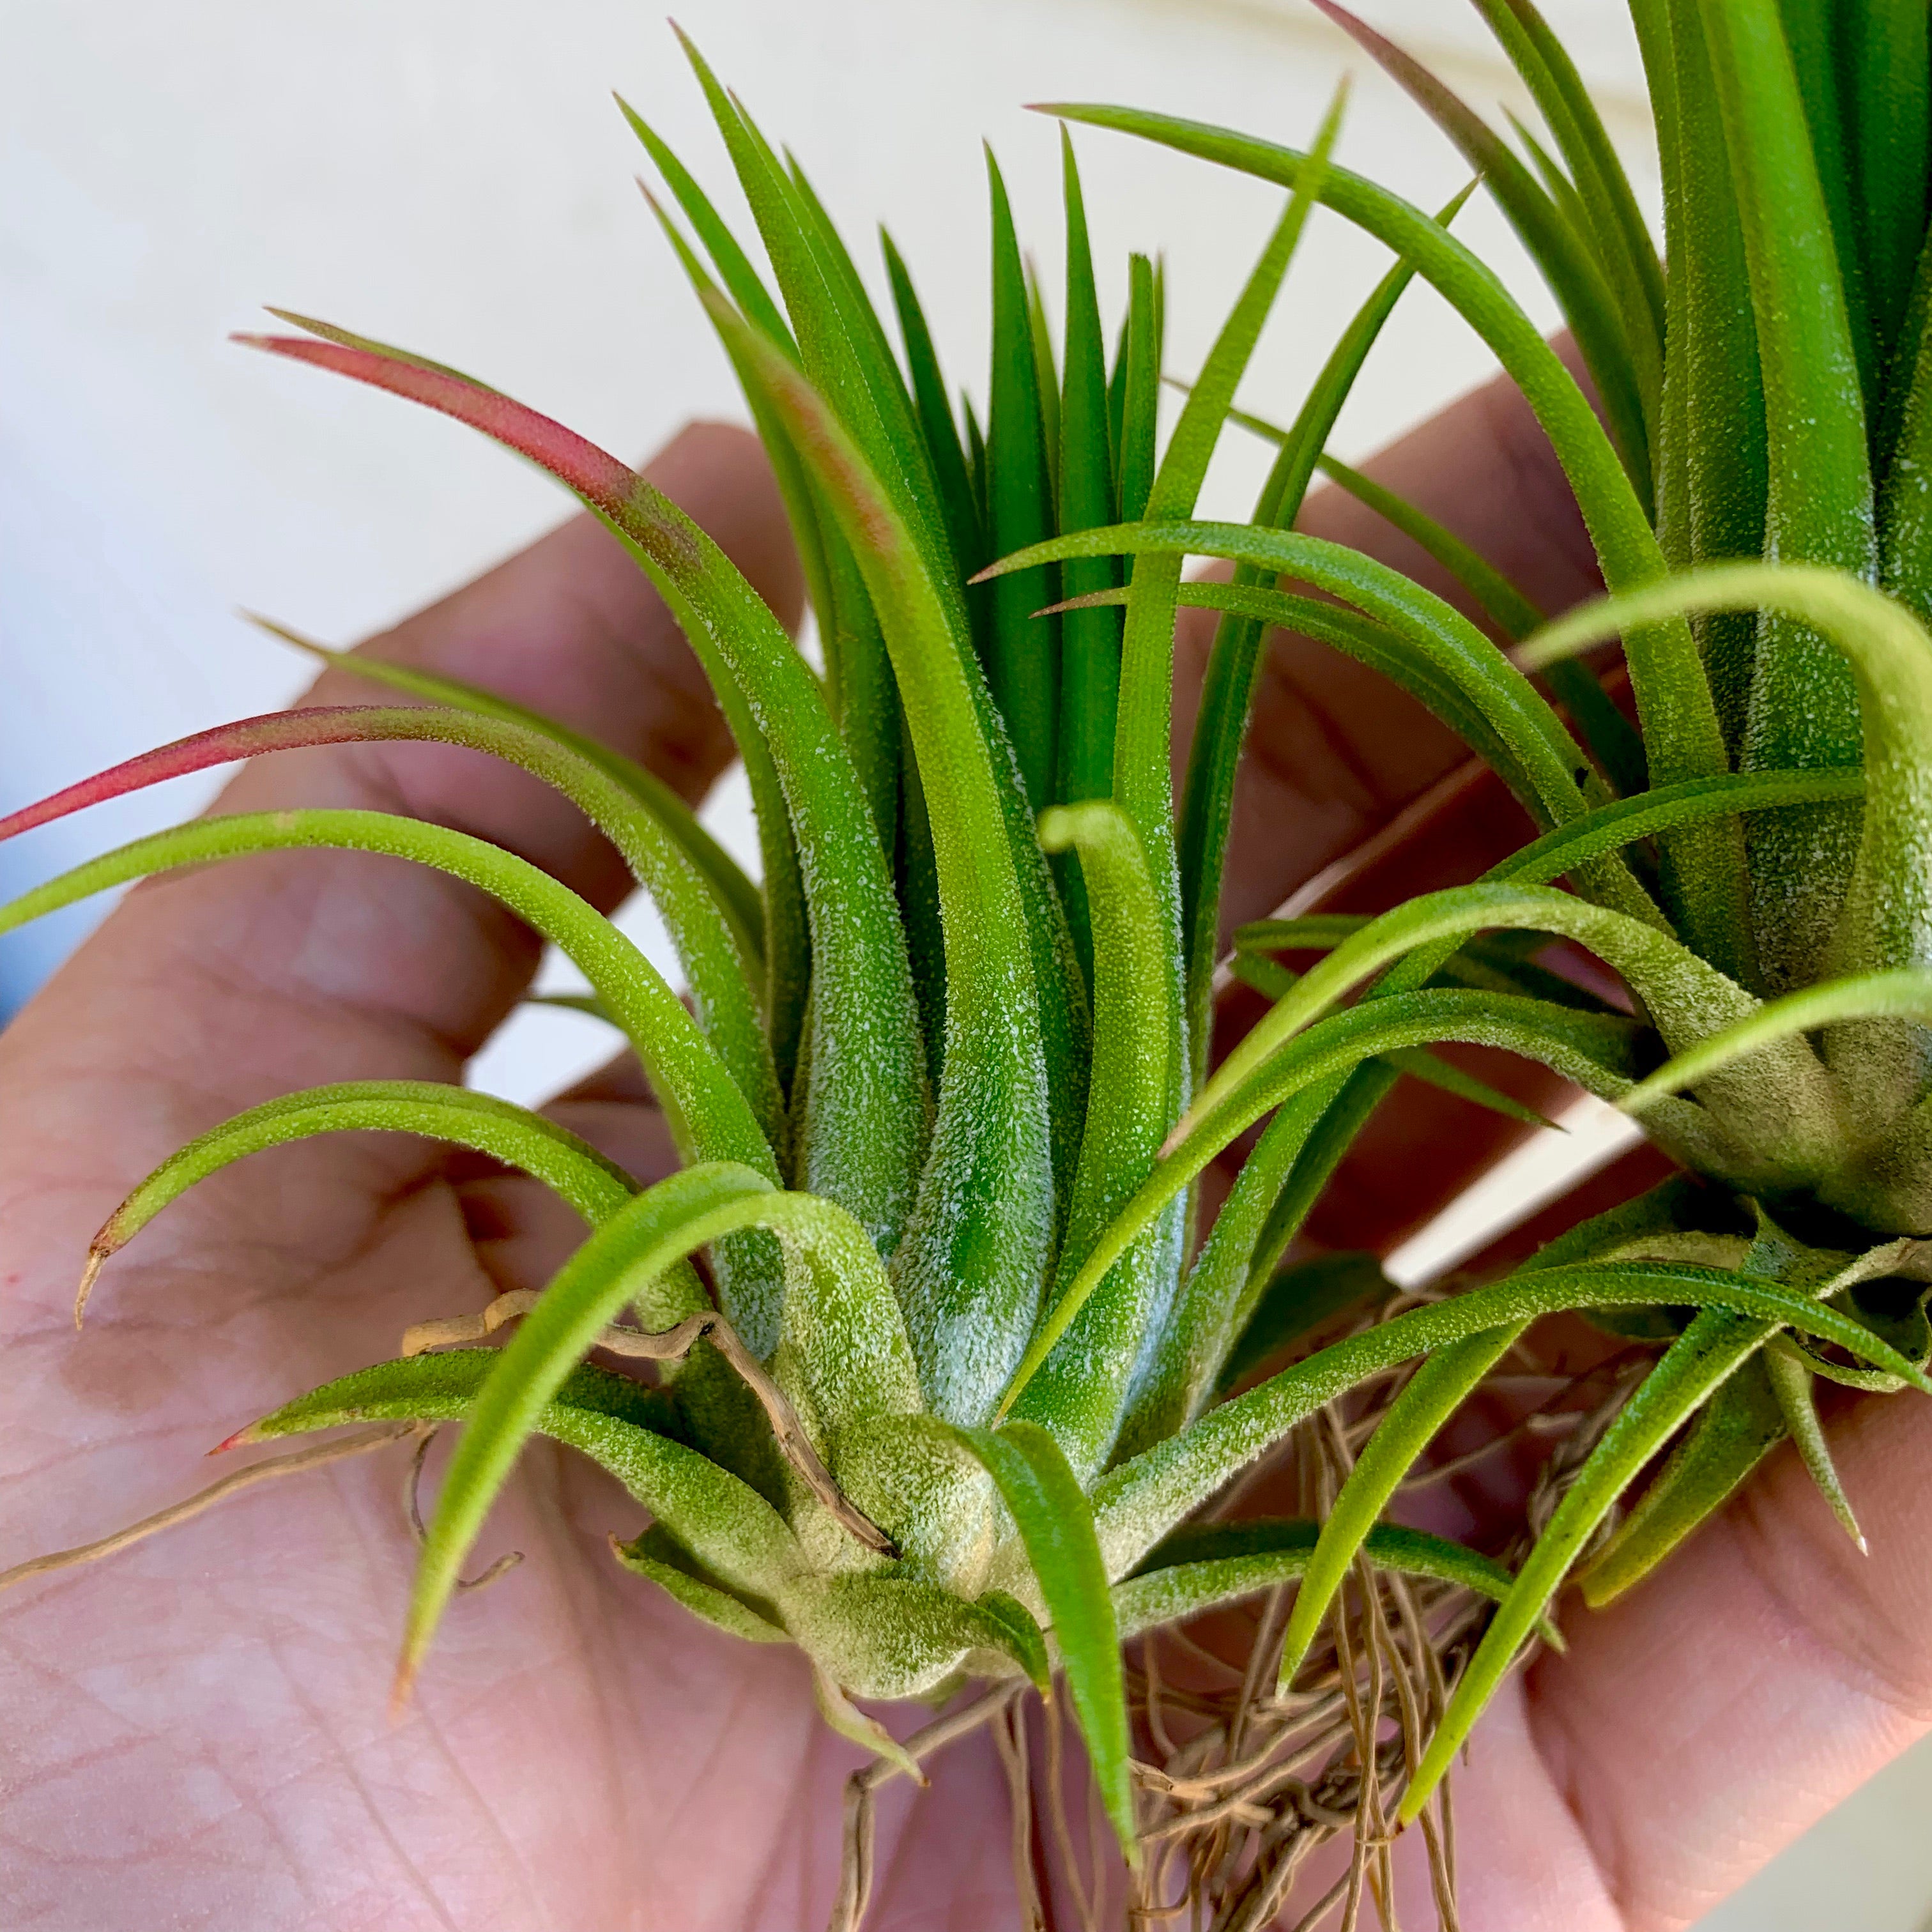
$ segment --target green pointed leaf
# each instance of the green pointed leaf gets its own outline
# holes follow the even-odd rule
[[[1513,1324],[1450,1345],[1430,1355],[1406,1386],[1364,1445],[1323,1525],[1291,1611],[1278,1676],[1278,1692],[1288,1693],[1347,1576],[1381,1516],[1430,1443],[1521,1335],[1522,1328]]]
[[[1372,1375],[1498,1328],[1554,1312],[1594,1308],[1688,1306],[1712,1308],[1828,1338],[1896,1372],[1904,1363],[1913,1387],[1932,1394],[1932,1382],[1851,1318],[1773,1282],[1724,1270],[1676,1263],[1637,1262],[1576,1264],[1521,1271],[1502,1281],[1405,1313],[1338,1342],[1204,1414],[1183,1432],[1109,1472],[1093,1492],[1096,1530],[1111,1574],[1129,1571],[1160,1538],[1307,1417]]]
[[[1219,956],[1222,892],[1238,770],[1252,712],[1265,632],[1262,620],[1231,614],[1218,626],[1205,670],[1180,806],[1178,837],[1191,1076],[1196,1085],[1204,1072],[1213,1005],[1214,968]],[[1316,379],[1263,487],[1253,520],[1280,527],[1292,527],[1300,512],[1318,458],[1376,340],[1415,272],[1405,260],[1385,276],[1344,331]],[[1238,565],[1234,575],[1237,586],[1265,586],[1268,574],[1252,566]],[[1062,568],[1070,590],[1087,564],[1070,560]],[[1446,225],[1468,198],[1466,189],[1438,217]],[[1247,424],[1252,419],[1231,408],[1230,420]],[[1123,520],[1142,513],[1122,504]]]
[[[1813,1372],[1796,1349],[1786,1350],[1774,1342],[1766,1349],[1763,1363],[1786,1427],[1808,1472],[1838,1522],[1862,1553],[1867,1550],[1867,1544],[1839,1477],[1814,1403]]]
[[[986,157],[992,202],[992,351],[988,430],[989,537],[995,555],[1036,544],[1055,526],[1042,394],[1022,260],[1004,182],[989,148]],[[991,691],[1013,742],[1030,806],[1036,812],[1052,800],[1058,727],[1059,644],[1058,620],[1034,615],[1055,598],[1057,572],[1045,566],[1000,579],[993,585],[986,666]]]
[[[1114,1600],[1124,1641],[1160,1626],[1177,1623],[1302,1576],[1316,1542],[1317,1526],[1310,1522],[1261,1520],[1190,1526],[1167,1538],[1133,1576],[1114,1588]],[[1364,1552],[1375,1567],[1439,1581],[1501,1602],[1513,1580],[1502,1566],[1463,1546],[1422,1532],[1393,1526],[1378,1526],[1368,1534]]]
[[[1662,575],[1666,565],[1646,516],[1591,406],[1530,320],[1484,263],[1425,214],[1345,169],[1332,164],[1322,172],[1318,197],[1414,264],[1479,333],[1523,391],[1570,476],[1612,588],[1630,587]],[[1709,694],[1687,626],[1669,623],[1634,629],[1625,645],[1655,782],[1666,784],[1724,770],[1727,763]],[[1270,142],[1184,120],[1122,108],[1058,104],[1041,110],[1064,118],[1114,128],[1283,184],[1292,184],[1307,164],[1307,157]]]
[[[571,1370],[532,1410],[531,1430],[576,1448],[600,1463],[728,1587],[758,1598],[777,1593],[800,1566],[799,1547],[782,1518],[754,1491],[668,1433],[673,1417],[665,1396],[634,1382],[585,1364]],[[361,1421],[390,1419],[473,1422],[503,1356],[486,1348],[421,1355],[366,1369],[301,1396],[230,1438],[237,1447]]]
[[[1101,1800],[1130,1864],[1138,1866],[1138,1848],[1129,1764],[1130,1747],[1118,1624],[1088,1502],[1064,1454],[1045,1429],[1016,1420],[998,1430],[956,1429],[949,1432],[988,1469],[1014,1520],[1044,1601]]]
[[[707,830],[680,796],[642,764],[533,710],[473,684],[434,671],[323,645],[272,620],[250,614],[249,620],[262,630],[329,667],[358,678],[478,716],[498,718],[550,740],[600,769],[653,817],[709,884],[733,921],[748,954],[761,962],[764,956],[764,911],[760,887]]]
[[[472,1149],[532,1175],[551,1188],[594,1226],[610,1218],[637,1192],[638,1184],[586,1142],[541,1114],[479,1092],[428,1082],[372,1081],[316,1087],[268,1101],[232,1117],[178,1150],[132,1190],[104,1224],[91,1246],[94,1265],[130,1242],[156,1216],[202,1179],[256,1152],[326,1133],[374,1131],[416,1134]]]
[[[1115,520],[1104,346],[1080,181],[1070,136],[1062,129],[1062,155],[1067,242],[1066,351],[1059,442],[1059,530],[1103,526]],[[1121,619],[1114,610],[1070,611],[1059,620],[1062,669],[1056,796],[1061,803],[1108,796],[1111,788],[1121,652]],[[1102,558],[1070,562],[1061,572],[1063,589],[1069,597],[1114,586],[1119,575],[1113,560]]]
[[[1649,501],[1651,487],[1644,390],[1624,316],[1591,249],[1588,235],[1578,232],[1516,155],[1460,98],[1428,70],[1333,0],[1314,0],[1314,4],[1352,38],[1418,104],[1484,177],[1484,182],[1552,292],[1584,357],[1640,498]],[[1652,398],[1660,384],[1657,341],[1651,338],[1648,362]]]
[[[766,606],[716,546],[646,480],[563,427],[464,381],[393,360],[382,347],[271,338],[259,345],[388,389],[475,426],[554,475],[620,538],[663,595],[721,694],[740,693],[748,712],[742,739],[766,745],[778,772],[809,884],[815,1012],[796,1145],[800,1178],[833,1195],[867,1223],[883,1253],[893,1251],[910,1210],[928,1121],[923,1051],[892,884],[862,789],[812,674]],[[758,337],[755,357],[799,380],[784,354]],[[754,1348],[770,1340],[756,1322],[746,1330]],[[856,1037],[868,1042],[865,1052],[842,1050]]]
[[[680,1149],[690,1158],[741,1160],[776,1176],[774,1158],[742,1096],[685,1007],[634,944],[577,895],[526,861],[479,838],[406,818],[358,810],[321,810],[220,816],[150,836],[96,859],[0,907],[0,932],[120,884],[179,866],[276,850],[332,849],[378,853],[429,866],[486,891],[562,951],[584,975],[637,1048]]]
[[[1574,196],[1597,260],[1618,303],[1648,422],[1654,435],[1662,388],[1666,298],[1662,266],[1626,174],[1582,77],[1561,40],[1529,0],[1477,0],[1477,4],[1504,48],[1548,125],[1575,181]]]
[[[1600,1608],[1633,1587],[1729,1499],[1787,1432],[1782,1413],[1768,1384],[1762,1358],[1745,1366],[1719,1388],[1691,1424],[1666,1462],[1579,1578],[1584,1601],[1592,1609]]]
[[[187,773],[277,752],[340,743],[423,742],[457,746],[484,752],[531,772],[578,806],[614,845],[664,916],[691,987],[700,1022],[775,1148],[783,1149],[788,1138],[784,1109],[750,975],[752,966],[736,923],[671,830],[605,767],[544,734],[502,718],[436,707],[312,707],[243,721],[178,740],[112,769],[0,820],[0,841],[108,797],[123,795]]]

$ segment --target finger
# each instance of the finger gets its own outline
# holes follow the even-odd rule
[[[123,1188],[194,1132],[262,1097],[322,1080],[400,1076],[451,1080],[520,992],[537,954],[533,936],[479,895],[426,869],[356,854],[306,854],[259,858],[166,877],[135,892],[0,1040],[0,1173],[37,1177],[9,1228],[16,1244],[28,1225],[82,1239]],[[582,518],[368,647],[493,684],[645,757],[694,796],[728,755],[728,743],[668,612],[613,537]],[[268,810],[308,804],[407,811],[510,846],[601,901],[621,889],[617,864],[580,815],[525,778],[475,754],[431,747],[341,747],[262,761],[231,785],[221,808]],[[648,469],[652,478],[706,524],[782,616],[796,614],[798,584],[776,494],[758,446],[742,432],[708,425],[685,432]],[[352,1150],[359,1184],[395,1190],[428,1170],[423,1148],[386,1136],[380,1158]],[[344,695],[346,681],[332,673],[317,694]]]
[[[1527,1724],[1550,1782],[1579,1820],[1627,1932],[1660,1932],[1693,1920],[1932,1726],[1932,1638],[1924,1616],[1932,1568],[1924,1499],[1932,1480],[1932,1412],[1912,1395],[1855,1401],[1829,1426],[1836,1463],[1870,1541],[1871,1555],[1862,1556],[1840,1528],[1788,1444],[1732,1504],[1647,1581],[1602,1612],[1565,1615],[1569,1655],[1539,1661],[1526,1681]]]

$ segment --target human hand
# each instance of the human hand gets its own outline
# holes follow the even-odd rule
[[[532,1450],[491,1533],[528,1558],[513,1578],[450,1617],[410,1714],[392,1727],[383,1706],[410,1559],[390,1457],[362,1460],[256,1492],[103,1567],[32,1584],[1,1611],[2,1900],[20,1925],[694,1927],[793,1932],[822,1920],[836,1871],[839,1789],[855,1756],[818,1725],[800,1659],[716,1636],[610,1564],[602,1532],[635,1520],[601,1479],[545,1447]],[[542,1280],[577,1234],[530,1189],[391,1137],[346,1137],[257,1157],[176,1206],[105,1278],[94,1328],[76,1341],[67,1316],[82,1240],[131,1184],[179,1142],[243,1106],[317,1080],[454,1078],[522,989],[535,946],[506,915],[442,877],[349,854],[299,854],[170,878],[140,890],[0,1042],[0,1277],[8,1289],[7,1553],[71,1541],[149,1510],[190,1486],[194,1451],[302,1388],[393,1352],[402,1327]],[[1460,1785],[1466,1922],[1473,1928],[1658,1928],[1684,1922],[1916,1732],[1926,1646],[1911,1641],[1911,1405],[1882,1404],[1849,1417],[1838,1458],[1879,1554],[1861,1569],[1802,1479],[1780,1463],[1647,1587],[1605,1614],[1570,1619],[1570,1657],[1545,1660],[1497,1702]],[[698,676],[650,590],[602,530],[580,520],[375,646],[495,686],[633,752],[694,797],[729,752]],[[1279,644],[1261,698],[1228,897],[1248,917],[1386,828],[1461,761],[1455,742],[1364,670],[1296,640]],[[622,891],[622,869],[566,806],[472,754],[410,745],[284,755],[243,774],[224,808],[334,803],[401,808],[508,844],[604,904]],[[1587,544],[1520,405],[1498,390],[1465,403],[1390,452],[1384,474],[1454,524],[1554,610],[1593,588]],[[949,1753],[921,1803],[899,1785],[880,1832],[881,1931],[1011,1919],[1004,1782],[983,1739]],[[1494,1151],[1488,1128],[1432,1094],[1403,1093],[1348,1163],[1328,1226],[1354,1246],[1395,1239]],[[774,492],[746,438],[689,431],[652,469],[784,612],[798,599]],[[1511,833],[1475,790],[1454,788],[1384,861],[1380,887],[1413,890],[1472,875]],[[669,1166],[668,1142],[635,1086],[614,1074],[559,1110],[642,1178]],[[1306,524],[1426,572],[1352,504],[1312,503]]]

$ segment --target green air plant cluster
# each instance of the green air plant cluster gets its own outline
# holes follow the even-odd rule
[[[1124,326],[1104,334],[1071,142],[1064,144],[1066,277],[1057,334],[992,167],[992,359],[984,418],[962,416],[899,253],[885,244],[892,320],[883,318],[811,184],[692,55],[769,265],[768,280],[678,159],[626,108],[665,192],[652,204],[740,380],[784,494],[823,644],[821,676],[718,550],[668,500],[614,458],[479,382],[340,329],[289,317],[308,332],[259,346],[389,390],[470,424],[560,480],[602,519],[657,585],[711,680],[758,809],[763,878],[755,886],[649,774],[499,698],[358,656],[406,702],[253,720],[168,748],[15,815],[7,833],[134,787],[238,757],[326,742],[409,738],[456,743],[536,772],[579,805],[627,859],[670,927],[689,987],[688,1006],[613,925],[518,857],[404,818],[350,810],[215,818],[98,860],[0,910],[3,927],[178,865],[295,848],[350,848],[436,867],[494,895],[581,970],[590,1005],[627,1038],[669,1120],[684,1166],[654,1186],[535,1114],[454,1088],[376,1082],[272,1102],[212,1130],[137,1188],[95,1240],[100,1263],[194,1182],[258,1149],[310,1135],[370,1128],[436,1136],[538,1176],[568,1201],[589,1238],[542,1294],[415,1336],[401,1359],[364,1370],[291,1402],[235,1439],[261,1442],[359,1421],[461,1424],[408,1615],[404,1676],[416,1670],[490,1504],[533,1432],[572,1444],[613,1470],[652,1519],[619,1559],[696,1615],[750,1642],[791,1642],[808,1656],[827,1717],[889,1757],[899,1748],[851,1700],[941,1696],[966,1679],[1065,1680],[1108,1816],[1135,1855],[1121,1643],[1203,1608],[1299,1579],[1280,1670],[1285,1682],[1359,1560],[1408,1568],[1496,1599],[1498,1608],[1402,1800],[1416,1816],[1556,1592],[1586,1552],[1600,1600],[1642,1576],[1788,1433],[1847,1514],[1813,1406],[1819,1376],[1868,1388],[1932,1390],[1916,1236],[1932,1226],[1932,379],[1924,327],[1926,18],[1890,0],[1641,0],[1634,8],[1656,105],[1666,200],[1663,264],[1574,68],[1527,0],[1479,0],[1546,127],[1516,130],[1526,160],[1422,70],[1329,8],[1442,123],[1521,234],[1574,330],[1601,415],[1450,219],[1408,205],[1330,160],[1339,103],[1307,152],[1206,125],[1112,106],[1054,109],[1277,184],[1286,194],[1255,266],[1163,441],[1162,277],[1128,263]],[[1488,761],[1534,820],[1539,836],[1478,881],[1378,916],[1265,922],[1236,935],[1236,968],[1277,998],[1218,1068],[1207,1054],[1235,772],[1265,637],[1300,632],[1385,672]],[[1407,1071],[1506,1111],[1512,1104],[1433,1056],[1444,1042],[1499,1047],[1639,1113],[1690,1175],[1566,1237],[1504,1278],[1356,1331],[1272,1375],[1318,1291],[1281,1262],[1329,1174],[1370,1112]],[[1408,281],[1420,274],[1472,326],[1521,386],[1564,466],[1597,545],[1608,602],[1539,630],[1539,614],[1481,560],[1326,454],[1342,401]],[[1484,1557],[1379,1526],[1394,1490],[1455,1408],[1541,1316],[1584,1310],[1658,1356],[1513,1577]],[[1274,298],[1318,205],[1369,232],[1394,257],[1387,278],[1340,332],[1246,524],[1196,518],[1196,498]],[[1376,1376],[1419,1361],[1318,1530],[1188,1521],[1300,1424]],[[1493,619],[1514,655],[1446,601],[1361,554],[1293,530],[1305,491],[1324,470],[1424,540]],[[1220,614],[1198,722],[1179,791],[1170,776],[1177,613]],[[1553,938],[1616,970],[1630,1000],[1612,1004],[1558,978],[1532,956]],[[1225,1206],[1204,1230],[1195,1183],[1264,1122]],[[1621,635],[1635,724],[1576,653]],[[587,1363],[599,1344],[656,1359],[650,1386]],[[1640,1472],[1676,1445],[1607,1541],[1601,1533]],[[1189,556],[1233,566],[1225,582],[1184,580]]]

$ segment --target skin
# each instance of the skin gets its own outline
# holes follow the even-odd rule
[[[647,1928],[788,1932],[823,1922],[835,1880],[842,1782],[859,1756],[818,1724],[800,1658],[716,1636],[610,1562],[605,1532],[636,1529],[636,1509],[592,1472],[538,1447],[494,1518],[482,1553],[525,1552],[512,1577],[454,1606],[406,1713],[385,1714],[410,1562],[395,1450],[262,1487],[100,1566],[28,1582],[0,1608],[0,1922],[27,1928]],[[580,1232],[534,1191],[394,1136],[338,1137],[264,1155],[190,1195],[109,1268],[82,1340],[69,1312],[86,1240],[129,1186],[180,1142],[238,1108],[311,1082],[380,1076],[452,1079],[520,995],[536,960],[530,934],[463,886],[387,860],[302,854],[178,874],[139,888],[0,1041],[0,1562],[82,1540],[167,1504],[204,1480],[201,1450],[296,1390],[391,1352],[406,1323],[483,1305],[492,1287],[540,1282]],[[1466,1926],[1528,1932],[1658,1932],[1688,1923],[1920,1734],[1932,1718],[1932,1646],[1922,1610],[1932,1577],[1932,1426],[1905,1398],[1851,1406],[1833,1420],[1834,1453],[1874,1551],[1861,1559],[1787,1454],[1649,1584],[1601,1615],[1564,1604],[1570,1651],[1510,1681],[1457,1784]],[[730,747],[694,665],[649,586],[600,529],[580,518],[368,647],[491,684],[641,755],[694,800],[723,768]],[[1462,761],[1453,741],[1364,670],[1302,640],[1280,640],[1270,658],[1241,797],[1230,915],[1252,917],[1380,830]],[[471,754],[416,746],[332,748],[244,770],[218,810],[326,804],[408,811],[508,844],[607,906],[622,888],[616,856],[535,783]],[[1390,450],[1376,466],[1558,610],[1594,588],[1588,548],[1546,448],[1510,391],[1475,394]],[[928,1798],[890,1786],[879,1834],[878,1932],[1012,1923],[1004,1785],[983,1737],[940,1759]],[[782,615],[796,616],[799,581],[763,458],[742,431],[700,425],[661,453],[648,473],[712,531]],[[1454,1104],[1407,1093],[1342,1177],[1356,1243],[1392,1238],[1491,1150]],[[633,1084],[615,1072],[560,1102],[558,1112],[642,1175],[667,1168],[666,1136]],[[1401,891],[1471,876],[1496,832],[1466,800],[1397,854]],[[1334,494],[1310,503],[1305,526],[1414,566],[1406,544]],[[332,674],[315,701],[364,699],[368,688]],[[1182,710],[1206,640],[1184,638]],[[1434,1922],[1418,1892],[1402,1922]]]

